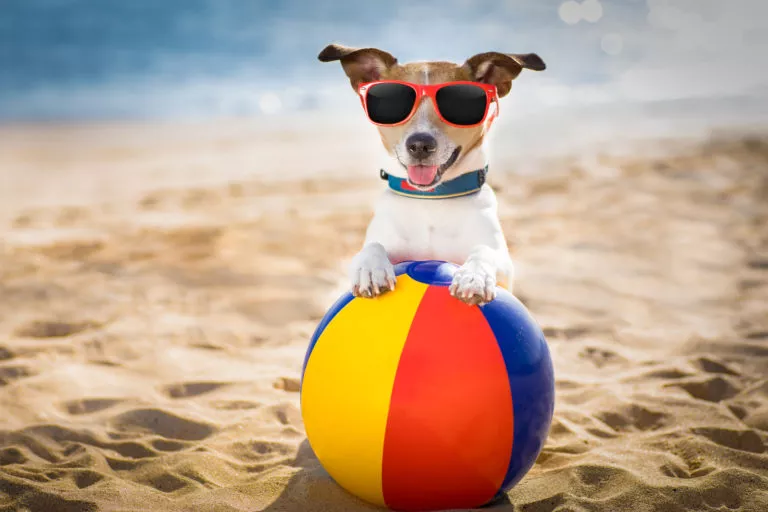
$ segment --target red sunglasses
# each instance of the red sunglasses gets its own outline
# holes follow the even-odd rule
[[[498,114],[498,96],[496,86],[470,81],[458,81],[435,84],[417,84],[403,81],[384,80],[364,83],[359,86],[361,101],[370,121],[379,126],[394,126],[406,123],[414,114],[425,96],[431,98],[440,119],[448,125],[465,128],[481,125],[490,116],[491,122]],[[491,104],[495,106],[491,112]]]

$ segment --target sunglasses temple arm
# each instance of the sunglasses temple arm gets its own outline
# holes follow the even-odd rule
[[[489,108],[493,107],[493,110],[488,117],[488,126],[489,128],[498,116],[499,114],[499,100],[494,98],[491,103],[490,107]]]

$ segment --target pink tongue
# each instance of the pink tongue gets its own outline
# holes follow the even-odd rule
[[[419,185],[430,185],[434,180],[438,170],[438,166],[409,165],[407,168],[408,175],[412,183]]]

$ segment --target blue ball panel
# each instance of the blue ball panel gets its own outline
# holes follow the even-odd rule
[[[419,282],[436,286],[449,286],[452,282],[454,273],[459,267],[452,263],[441,261],[429,260],[431,261],[411,262],[402,262],[407,264],[403,268],[406,273],[413,279]]]
[[[395,265],[394,264],[395,274],[397,276],[402,275],[407,273],[408,268],[413,264],[415,263],[415,262],[411,260],[406,260],[408,261],[403,261]]]
[[[533,465],[547,438],[554,408],[554,374],[550,354],[542,331],[523,305],[509,292],[498,288],[496,300],[480,307],[496,338],[506,365],[512,392],[515,430],[509,467],[500,493],[518,483]]]

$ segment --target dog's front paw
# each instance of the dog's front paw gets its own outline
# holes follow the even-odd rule
[[[388,291],[394,290],[396,281],[394,266],[390,262],[386,252],[380,244],[371,244],[363,249],[354,259],[351,273],[352,289],[352,294],[357,297],[374,298]]]
[[[496,295],[496,276],[489,273],[481,268],[477,268],[473,265],[464,265],[455,272],[449,291],[452,296],[470,305],[475,305],[488,303],[494,299]]]

